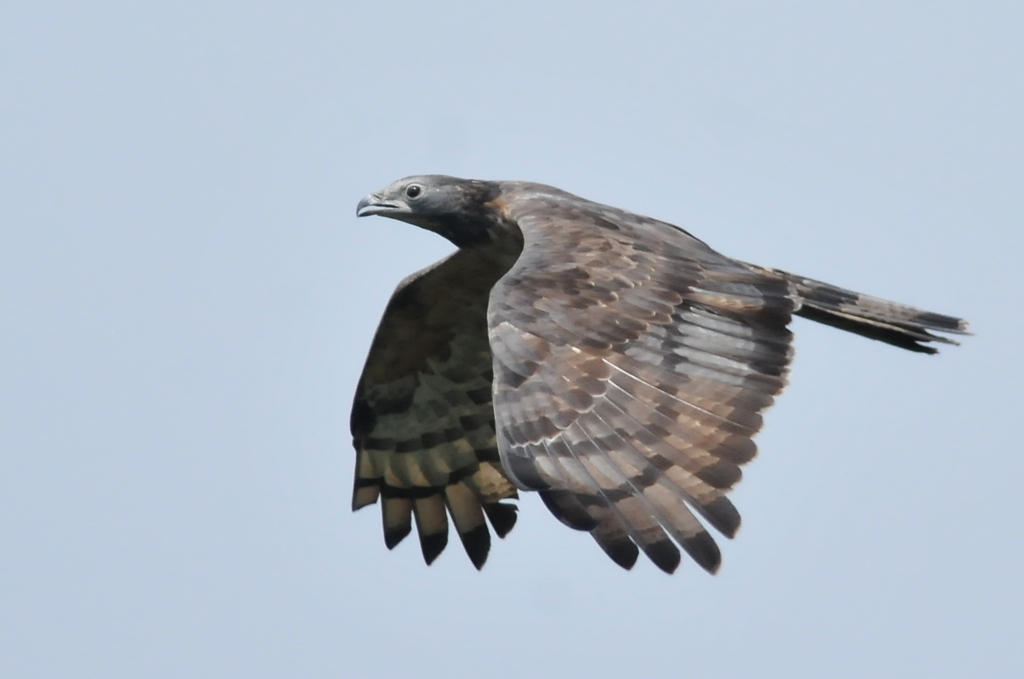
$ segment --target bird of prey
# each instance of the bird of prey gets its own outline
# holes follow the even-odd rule
[[[956,343],[937,333],[966,334],[966,321],[867,296],[792,274],[730,259],[675,225],[590,201],[546,185],[513,181],[483,181],[428,174],[401,179],[359,201],[356,215],[394,218],[440,234],[458,247],[453,254],[401,282],[386,307],[357,388],[351,419],[356,457],[353,509],[381,501],[385,544],[393,549],[416,525],[424,558],[429,565],[447,545],[449,516],[472,563],[479,569],[488,557],[492,531],[503,538],[516,523],[516,490],[537,491],[550,511],[569,527],[588,532],[615,563],[629,570],[642,550],[658,568],[671,574],[681,561],[679,547],[709,573],[718,570],[722,556],[706,525],[731,538],[740,526],[740,515],[727,495],[756,451],[752,438],[762,426],[762,413],[784,387],[792,355],[790,320],[794,314],[914,352],[935,353],[932,343]]]

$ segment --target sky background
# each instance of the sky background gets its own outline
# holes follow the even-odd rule
[[[519,2],[434,2],[8,2],[0,10],[0,677],[296,677],[1001,677],[1024,676],[1024,465],[1020,444],[1024,145],[1024,5],[1013,2]],[[687,563],[669,578],[642,559],[631,573],[620,571],[585,535],[563,528],[533,496],[522,499],[519,523],[478,574],[455,543],[428,569],[413,538],[387,552],[376,506],[352,514],[349,405],[373,331],[395,283],[451,250],[439,237],[387,219],[354,219],[356,201],[400,176],[437,172],[478,178],[534,180],[681,225],[726,254],[971,320],[976,336],[929,358],[798,320],[792,385],[767,416],[758,457],[733,496],[745,519],[716,578]]]

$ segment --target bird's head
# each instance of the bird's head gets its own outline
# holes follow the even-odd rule
[[[357,217],[379,215],[407,222],[442,235],[459,247],[465,247],[489,240],[491,227],[497,215],[490,203],[498,196],[499,188],[495,182],[462,179],[443,175],[419,175],[397,180],[380,191],[366,196],[357,204]]]

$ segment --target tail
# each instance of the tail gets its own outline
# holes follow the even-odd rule
[[[927,343],[959,344],[952,339],[934,334],[930,331],[960,335],[970,334],[967,330],[968,324],[966,320],[927,311],[869,296],[778,270],[770,269],[765,272],[788,281],[796,303],[794,314],[831,326],[912,351],[933,354],[938,350]]]

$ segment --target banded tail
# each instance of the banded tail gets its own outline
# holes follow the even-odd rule
[[[926,343],[959,344],[955,340],[932,332],[965,335],[969,334],[967,321],[954,317],[922,310],[909,306],[870,296],[778,270],[768,269],[764,271],[781,277],[789,283],[797,306],[794,313],[799,316],[915,352],[934,354],[938,350]]]

